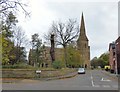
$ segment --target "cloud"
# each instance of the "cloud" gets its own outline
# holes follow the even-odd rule
[[[72,2],[58,3],[54,3],[52,2],[48,4],[49,9],[50,9],[57,14],[58,19],[61,18],[59,19],[65,20],[69,18],[77,18],[80,23],[81,14],[83,11],[85,20],[87,35],[89,39],[91,48],[91,57],[92,59],[95,55],[99,56],[100,54],[105,52],[108,51],[108,47],[110,42],[111,42],[117,38],[118,26],[117,22],[118,18],[117,9],[117,3],[85,3],[78,2],[70,3]]]
[[[24,28],[25,29],[29,39],[30,39],[32,34],[33,34],[38,32],[42,39],[44,33],[47,33],[51,25],[52,21],[56,21],[60,20],[64,22],[70,18],[76,18],[80,25],[80,21],[82,12],[84,13],[85,24],[86,28],[86,33],[89,39],[89,41],[91,48],[91,58],[95,57],[93,56],[98,56],[103,53],[107,51],[109,43],[117,39],[118,31],[118,13],[117,8],[118,10],[117,3],[118,2],[105,2],[101,3],[89,2],[77,2],[74,1],[70,2],[57,2],[53,0],[52,1],[44,0],[31,0],[31,3],[32,15],[30,20],[26,22],[23,22],[21,19],[21,24]]]

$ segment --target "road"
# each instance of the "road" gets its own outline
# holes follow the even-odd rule
[[[118,90],[118,81],[102,72],[102,70],[88,70],[87,69],[86,74],[79,74],[76,76],[72,78],[63,79],[57,80],[44,81],[30,82],[22,83],[24,82],[16,83],[4,83],[2,84],[3,90]]]

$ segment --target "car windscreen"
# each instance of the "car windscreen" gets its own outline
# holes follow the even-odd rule
[[[83,68],[79,68],[80,71],[83,71],[85,69]]]

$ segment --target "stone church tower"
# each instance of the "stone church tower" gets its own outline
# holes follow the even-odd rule
[[[81,21],[80,32],[79,39],[78,37],[77,43],[77,47],[80,52],[80,56],[81,55],[80,59],[82,63],[82,67],[89,68],[90,68],[90,46],[88,46],[88,43],[89,41],[86,35],[85,25],[84,21],[83,12],[82,14]]]

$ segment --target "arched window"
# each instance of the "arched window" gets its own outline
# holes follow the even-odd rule
[[[85,44],[85,49],[87,46],[85,42]]]

